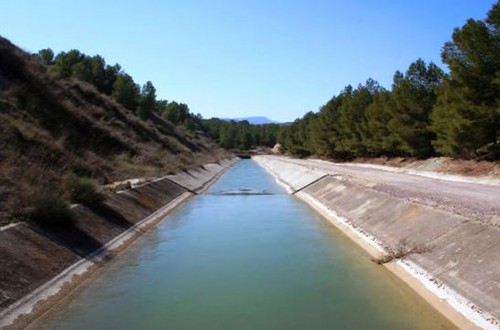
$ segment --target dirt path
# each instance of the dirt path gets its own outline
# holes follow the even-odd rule
[[[363,183],[378,191],[384,192],[396,197],[431,206],[466,216],[482,224],[500,227],[500,185],[450,181],[444,176],[439,179],[404,173],[400,173],[380,168],[372,168],[361,165],[333,163],[319,160],[305,160],[280,157],[280,160],[335,174],[347,175],[359,179]]]

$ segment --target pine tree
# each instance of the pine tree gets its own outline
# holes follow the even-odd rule
[[[394,77],[392,91],[393,107],[388,126],[390,131],[394,138],[393,144],[401,154],[420,157],[427,157],[432,155],[434,151],[431,142],[434,138],[434,134],[427,129],[431,121],[429,117],[437,97],[437,89],[442,82],[443,72],[433,63],[426,65],[424,61],[420,59],[410,65],[408,69],[404,75],[398,71]]]
[[[451,41],[446,43],[442,55],[443,61],[450,67],[450,81],[444,85],[436,105],[433,110],[431,130],[436,134],[437,138],[433,144],[438,152],[449,155],[471,156],[476,154],[481,147],[495,148],[498,143],[500,132],[500,2],[497,2],[489,12],[486,22],[469,19],[461,29],[455,29]]]
[[[119,103],[129,110],[136,111],[140,95],[139,86],[133,81],[132,77],[127,74],[120,74],[117,78],[113,84],[112,98]]]

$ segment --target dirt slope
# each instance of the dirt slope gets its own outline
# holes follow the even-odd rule
[[[152,116],[149,120],[143,121],[105,95],[101,94],[92,86],[79,81],[54,79],[36,57],[26,53],[0,36],[0,225],[21,217],[37,198],[48,193],[59,194],[63,177],[70,175],[94,178],[100,185],[129,178],[165,175],[185,168],[216,161],[222,157],[223,152],[207,137],[200,133],[189,133],[156,116]]]

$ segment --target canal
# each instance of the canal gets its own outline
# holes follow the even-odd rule
[[[369,256],[313,210],[297,198],[288,194],[260,167],[252,160],[242,160],[221,177],[205,194],[197,196],[176,210],[156,228],[145,234],[142,238],[109,264],[93,279],[54,312],[33,327],[37,329],[285,329],[445,329],[452,327],[447,321],[384,268],[371,262]]]

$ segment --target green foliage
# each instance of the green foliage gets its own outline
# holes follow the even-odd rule
[[[164,105],[160,111],[163,117],[171,122],[175,125],[183,125],[186,120],[192,116],[190,112],[189,108],[186,104],[173,101]]]
[[[389,120],[388,125],[390,132],[393,136],[395,145],[400,154],[421,157],[429,157],[434,153],[431,142],[435,136],[428,129],[430,121],[429,116],[436,100],[437,89],[442,82],[443,72],[433,63],[426,65],[424,61],[420,59],[412,63],[404,75],[399,72],[395,73],[392,91],[392,109],[390,109],[391,117]]]
[[[382,91],[374,95],[372,104],[368,105],[365,111],[365,115],[367,123],[367,129],[370,133],[370,137],[364,140],[368,154],[375,156],[388,155],[390,156],[398,154],[398,139],[389,129],[388,124],[393,118],[393,111],[396,107],[389,91]]]
[[[300,157],[304,157],[313,154],[315,150],[311,137],[313,133],[313,128],[312,124],[315,120],[316,114],[308,112],[300,119],[295,120],[292,125],[283,127],[279,135],[278,140],[281,144],[284,150]]]
[[[76,214],[72,211],[67,202],[56,196],[47,196],[42,198],[41,198],[34,203],[34,208],[29,215],[30,220],[41,226],[50,227],[70,227],[74,225],[76,221]]]
[[[431,116],[432,120],[431,130],[436,134],[437,138],[433,143],[437,151],[446,155],[471,156],[477,154],[479,149],[485,146],[498,144],[500,132],[500,2],[497,2],[488,14],[486,22],[469,19],[462,28],[454,30],[452,41],[446,43],[442,55],[443,60],[450,68],[450,81],[444,84],[435,107]]]
[[[470,156],[479,148],[484,145],[485,132],[481,128],[483,125],[477,121],[481,120],[478,114],[481,109],[465,101],[463,96],[449,90],[444,92],[440,95],[431,117],[432,121],[431,129],[436,132],[437,138],[433,143],[437,151],[445,155],[452,155]]]
[[[485,22],[470,19],[463,27],[454,31],[453,36],[453,41],[446,43],[443,50],[442,57],[443,61],[449,66],[451,77],[457,84],[466,99],[476,104],[483,103],[489,105],[496,104],[500,96],[500,86],[493,82],[500,76],[500,43],[498,39],[500,31],[494,26],[490,28]]]
[[[81,53],[77,50],[71,50],[68,52],[61,52],[55,57],[54,64],[51,68],[54,73],[59,77],[64,78],[70,78],[73,74],[73,67],[84,59],[85,55]]]
[[[381,89],[376,81],[369,79],[365,85],[360,85],[354,90],[349,86],[344,90],[345,95],[343,101],[338,110],[338,116],[337,129],[339,138],[335,150],[338,154],[343,155],[343,158],[350,158],[367,155],[366,142],[369,137],[368,125],[366,120],[365,113],[366,108],[370,105],[374,97]]]
[[[37,55],[45,65],[49,66],[51,73],[60,78],[74,78],[92,84],[101,92],[111,96],[118,103],[137,114],[141,119],[145,120],[151,117],[153,113],[157,113],[177,126],[182,126],[190,131],[204,131],[208,133],[222,145],[226,148],[233,148],[248,149],[256,145],[272,146],[276,143],[279,127],[275,125],[266,125],[258,126],[241,123],[229,123],[217,120],[203,120],[202,115],[191,113],[188,105],[173,101],[157,100],[156,89],[151,81],[147,81],[141,89],[131,76],[122,71],[120,65],[116,64],[112,66],[106,64],[105,59],[98,55],[92,56],[86,55],[77,50],[72,50],[54,55],[51,49],[42,49]]]
[[[178,103],[174,101],[170,102],[163,100],[156,102],[156,107],[158,111],[163,117],[171,122],[175,125],[185,127],[187,130],[192,131],[205,130],[202,122],[203,120],[201,114],[194,114],[190,112],[188,105],[182,103]]]
[[[54,64],[54,53],[51,48],[47,48],[39,51],[37,55],[40,59],[43,64],[49,66]]]
[[[113,90],[113,85],[120,73],[121,68],[117,63],[114,66],[106,65],[105,61],[101,56],[97,55],[92,57],[86,56],[72,67],[72,76],[80,80],[93,84],[99,91],[110,96]]]
[[[349,159],[361,156],[410,156],[424,158],[438,154],[466,157],[478,156],[482,153],[498,156],[500,133],[500,2],[496,2],[485,21],[468,20],[463,27],[454,31],[452,41],[445,43],[442,54],[443,61],[449,66],[450,74],[449,78],[434,63],[426,64],[421,58],[411,64],[404,74],[399,71],[395,73],[391,91],[385,91],[372,79],[354,89],[350,85],[323,106],[317,114],[310,113],[279,131],[278,139],[285,151],[301,157],[309,153],[340,159]]]
[[[126,74],[120,74],[117,78],[113,84],[113,91],[111,95],[113,99],[122,105],[126,108],[130,110],[135,111],[137,108],[140,96],[139,87],[134,81],[130,75]]]
[[[156,90],[151,81],[147,81],[145,85],[143,86],[138,109],[137,112],[140,118],[144,120],[144,119],[148,118],[155,109],[156,105]]]
[[[121,67],[117,64],[111,66],[106,64],[104,58],[98,55],[92,57],[84,54],[77,50],[72,50],[68,52],[61,52],[54,59],[54,54],[50,48],[40,50],[37,55],[39,56],[43,64],[48,65],[52,73],[56,76],[62,78],[68,78],[72,77],[89,83],[95,86],[101,92],[111,96],[114,83],[120,73]]]
[[[62,187],[63,189],[63,196],[72,202],[77,203],[81,203],[83,204],[100,202],[104,199],[104,195],[98,191],[96,183],[91,179],[87,178],[83,178],[75,176],[69,176],[64,179]]]
[[[323,106],[317,116],[316,119],[311,122],[311,136],[312,144],[314,147],[314,153],[323,156],[336,157],[336,143],[338,139],[338,129],[337,124],[339,115],[338,110],[342,103],[343,98],[343,94],[334,97]]]
[[[238,122],[234,121],[226,121],[213,118],[211,119],[202,121],[203,130],[207,132],[211,136],[223,147],[227,149],[240,149],[247,150],[256,146],[263,146],[272,147],[276,144],[278,132],[280,130],[280,126],[276,124],[252,125],[247,121],[242,121]]]
[[[333,98],[324,106],[320,110],[318,114],[310,112],[290,126],[283,128],[279,135],[278,140],[286,151],[301,157],[310,154],[315,154],[343,159],[350,159],[357,156],[364,156],[368,154],[367,142],[370,138],[370,132],[365,112],[375,96],[383,90],[374,80],[370,79],[364,85],[360,85],[355,89],[348,85],[338,96]]]
[[[238,147],[237,132],[237,130],[236,125],[232,124],[234,125],[222,125],[219,135],[219,143],[222,147],[227,149],[234,148]]]

